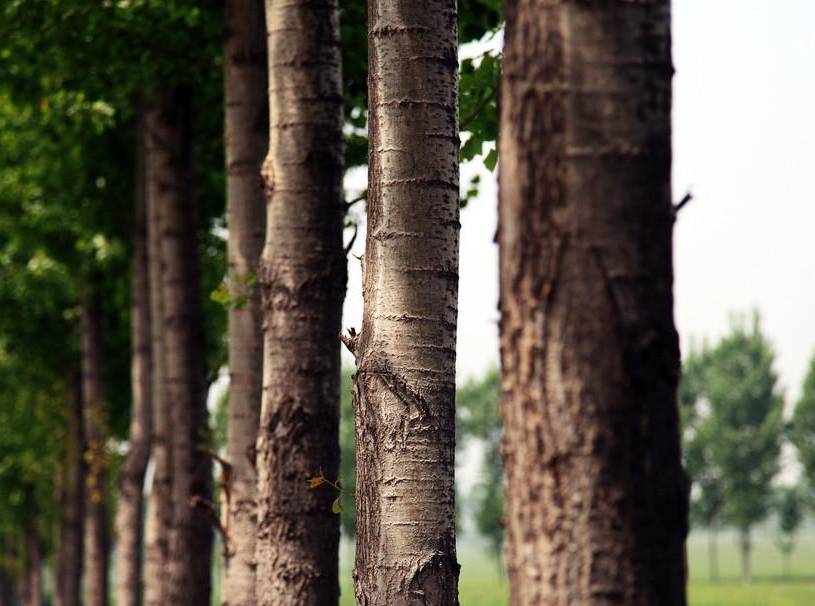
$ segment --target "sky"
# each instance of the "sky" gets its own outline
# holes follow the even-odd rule
[[[695,199],[680,212],[675,235],[675,315],[684,352],[704,339],[713,341],[729,329],[731,314],[758,309],[763,316],[763,328],[777,351],[776,369],[790,404],[796,399],[810,358],[815,352],[815,0],[673,0],[674,62],[677,70],[674,82],[674,198],[678,201],[689,190]],[[498,258],[494,238],[497,214],[496,176],[485,172],[480,195],[462,211],[458,353],[458,383],[477,376],[498,362]],[[359,262],[350,259],[348,294],[344,312],[344,326],[361,327],[362,304]],[[349,186],[364,186],[364,173],[350,175]],[[469,165],[462,168],[463,179],[482,167]],[[364,238],[359,238],[353,252],[362,254]],[[345,364],[353,364],[346,352]]]

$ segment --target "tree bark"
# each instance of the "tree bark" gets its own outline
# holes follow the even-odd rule
[[[31,528],[26,532],[25,541],[25,564],[21,580],[22,584],[21,597],[21,606],[41,606],[43,602],[42,587],[42,558],[40,541],[35,529]]]
[[[153,422],[151,451],[153,463],[153,476],[149,499],[145,533],[144,606],[165,606],[167,598],[167,574],[169,562],[169,537],[172,524],[172,456],[170,440],[171,421],[166,382],[164,336],[164,300],[162,283],[164,267],[161,247],[163,218],[170,157],[170,151],[165,146],[164,129],[159,106],[152,103],[145,113],[145,169],[147,181],[147,231],[150,320],[150,338],[152,354],[150,395]]]
[[[741,565],[742,569],[741,574],[741,579],[743,584],[748,585],[752,582],[751,555],[751,550],[752,546],[751,541],[751,535],[750,528],[740,529],[740,547]]]
[[[456,557],[454,518],[455,379],[459,230],[459,200],[457,86],[457,3],[453,0],[376,0],[369,3],[369,175],[367,233],[363,281],[364,310],[361,335],[344,339],[358,361],[353,393],[356,418],[356,559],[354,573],[356,603],[371,606],[456,605],[459,567]]]
[[[151,380],[151,345],[149,267],[147,246],[145,160],[143,125],[141,118],[137,126],[136,179],[135,186],[131,292],[131,375],[132,409],[129,433],[130,448],[119,473],[119,491],[115,521],[116,537],[116,606],[139,606],[141,602],[141,589],[143,484],[150,453],[152,423]]]
[[[85,479],[83,418],[80,373],[75,370],[68,373],[66,381],[67,423],[66,449],[63,461],[60,532],[60,539],[57,551],[57,557],[54,602],[55,606],[80,606],[80,585],[82,574],[84,523],[84,483]]]
[[[161,250],[163,269],[161,280],[163,315],[165,382],[170,424],[167,435],[172,452],[172,524],[170,530],[167,592],[165,604],[172,606],[205,605],[210,602],[212,527],[202,507],[211,506],[212,491],[211,462],[207,456],[208,434],[203,328],[202,321],[200,271],[198,263],[197,204],[192,185],[191,99],[187,91],[175,89],[162,94],[158,101],[155,138],[157,156],[155,178],[158,190],[156,202],[161,208]]]
[[[227,0],[224,52],[225,108],[225,141],[227,182],[228,264],[228,285],[239,301],[229,308],[229,418],[227,436],[227,458],[230,467],[223,493],[226,536],[223,591],[222,598],[224,606],[253,606],[255,602],[255,539],[257,528],[257,476],[255,466],[255,454],[261,399],[263,349],[260,290],[256,285],[260,257],[264,243],[266,219],[265,199],[260,173],[261,165],[268,148],[268,111],[266,37],[263,0]]]
[[[507,558],[511,605],[682,606],[686,604],[684,543],[687,530],[687,484],[681,467],[676,392],[679,367],[678,339],[673,320],[671,161],[671,21],[669,0],[593,2],[505,0],[506,24],[500,123],[500,210],[499,214],[503,443],[507,485]]]
[[[82,394],[86,443],[85,458],[87,469],[85,493],[84,574],[84,606],[106,606],[108,593],[109,538],[108,534],[106,473],[107,461],[106,445],[108,434],[103,375],[102,313],[98,296],[92,289],[83,297],[81,312],[82,342]]]
[[[268,202],[266,242],[261,263],[264,337],[263,395],[257,458],[258,476],[257,603],[264,606],[334,606],[338,599],[338,564],[339,518],[332,510],[333,493],[326,485],[310,491],[307,479],[322,470],[329,479],[337,479],[339,454],[338,435],[340,362],[338,338],[346,279],[345,258],[342,247],[343,212],[342,197],[342,170],[343,166],[341,72],[337,0],[317,0],[306,3],[283,3],[266,0],[266,18],[269,44],[270,146],[263,170]]]

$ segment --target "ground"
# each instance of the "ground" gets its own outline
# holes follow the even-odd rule
[[[756,537],[753,567],[755,580],[751,586],[743,586],[739,579],[739,560],[735,537],[730,534],[721,535],[718,541],[722,582],[714,584],[708,580],[707,537],[696,533],[689,540],[688,549],[690,567],[689,606],[811,606],[815,604],[815,530],[809,530],[801,538],[791,561],[791,577],[786,579],[782,575],[781,558],[769,534],[761,533]],[[464,540],[461,544],[459,558],[462,566],[460,584],[460,601],[462,606],[505,606],[507,602],[507,581],[501,577],[495,563],[489,558],[485,549],[476,543]],[[343,545],[342,592],[341,606],[354,606],[349,563],[353,555],[349,545]]]

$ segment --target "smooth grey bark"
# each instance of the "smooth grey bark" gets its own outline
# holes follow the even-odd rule
[[[320,0],[298,3],[267,0],[270,124],[270,147],[263,171],[267,195],[267,232],[260,273],[263,298],[264,354],[262,412],[257,447],[258,490],[257,603],[263,606],[335,606],[339,596],[338,569],[339,519],[331,510],[335,494],[325,486],[311,490],[306,480],[322,471],[333,480],[337,478],[339,453],[338,436],[340,362],[338,337],[346,279],[346,261],[342,246],[343,215],[342,188],[343,161],[341,75],[337,0]]]
[[[651,606],[683,606],[687,603],[684,546],[687,529],[687,483],[681,466],[676,392],[679,372],[679,347],[673,319],[671,160],[671,17],[669,0],[590,2],[505,0],[506,29],[501,92],[499,214],[503,446],[507,482],[506,549],[511,606]]]
[[[145,529],[144,606],[165,606],[167,598],[167,584],[169,560],[169,538],[172,525],[172,456],[170,438],[171,421],[167,391],[165,366],[163,285],[162,229],[164,210],[165,183],[172,176],[165,174],[169,166],[170,152],[165,148],[164,131],[166,126],[162,121],[159,104],[150,104],[145,113],[145,170],[147,193],[147,233],[151,347],[151,375],[150,396],[153,426],[152,430],[151,453],[153,464],[153,478],[150,491]]]
[[[163,316],[164,377],[170,424],[167,429],[172,461],[172,522],[169,535],[169,559],[167,569],[163,573],[167,579],[165,606],[205,605],[210,603],[212,528],[204,509],[211,506],[212,491],[211,462],[207,453],[208,425],[200,278],[197,231],[198,227],[197,202],[193,189],[191,114],[191,95],[187,90],[171,89],[161,94],[157,102],[156,130],[153,134],[158,156],[154,166],[158,169],[150,178],[157,181],[157,203],[161,208],[161,256],[163,263],[161,278]]]
[[[265,235],[266,203],[260,172],[268,147],[267,53],[263,0],[227,0],[225,7],[224,69],[225,93],[225,143],[227,182],[228,268],[228,285],[236,300],[228,311],[229,367],[229,417],[227,433],[227,462],[229,466],[222,492],[222,511],[225,533],[225,556],[222,598],[224,606],[251,606],[255,604],[255,538],[257,531],[257,476],[255,466],[256,443],[260,416],[263,353],[261,295],[256,284]]]
[[[107,463],[106,444],[108,436],[108,423],[104,389],[103,374],[102,311],[98,296],[92,287],[83,298],[81,309],[82,389],[85,436],[85,461],[87,465],[87,473],[85,478],[84,531],[84,561],[83,606],[106,606],[108,593],[108,568],[110,543],[108,529],[106,471]]]
[[[369,606],[458,605],[458,573],[454,530],[455,368],[458,281],[459,209],[457,70],[457,6],[455,0],[374,0],[369,3],[369,175],[366,246],[363,277],[364,312],[361,333],[343,339],[356,356],[357,368],[354,385],[356,421],[356,557],[354,576],[356,604]]]
[[[140,606],[142,599],[141,572],[143,540],[143,487],[145,474],[150,455],[152,426],[151,369],[152,362],[151,345],[149,270],[147,235],[145,166],[145,145],[142,119],[139,119],[137,138],[134,213],[132,243],[131,310],[131,383],[132,407],[129,434],[130,448],[119,472],[119,491],[115,518],[116,552],[116,606]]]
[[[55,606],[79,606],[83,558],[85,475],[83,418],[81,388],[81,374],[74,370],[67,373],[65,382],[67,417],[68,423],[61,481],[59,545],[57,549],[54,600]]]

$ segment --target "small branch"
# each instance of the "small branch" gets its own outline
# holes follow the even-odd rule
[[[209,457],[211,459],[217,462],[227,474],[231,471],[232,465],[218,454],[218,453],[211,449],[205,448],[199,448],[198,450]]]
[[[693,196],[691,192],[687,192],[683,198],[677,203],[673,206],[673,210],[674,220],[678,215],[679,211],[691,201],[693,200]]]
[[[367,188],[357,197],[349,201],[344,204],[344,214],[346,214],[351,207],[359,202],[367,199]]]
[[[356,356],[356,351],[358,343],[359,336],[353,327],[348,329],[348,333],[347,335],[341,332],[338,336],[341,341],[346,347],[352,355]]]
[[[217,514],[214,504],[210,501],[196,495],[191,497],[188,502],[188,506],[193,509],[199,509],[203,511],[214,528],[218,531],[221,536],[223,544],[223,555],[226,560],[229,556],[229,539],[228,534]]]
[[[352,237],[349,242],[344,249],[345,257],[349,254],[354,245],[358,235],[358,224],[354,224],[354,232]]]
[[[464,130],[476,119],[486,106],[489,101],[494,97],[498,90],[500,84],[496,83],[490,90],[486,96],[480,101],[470,114],[461,121],[459,129]]]

